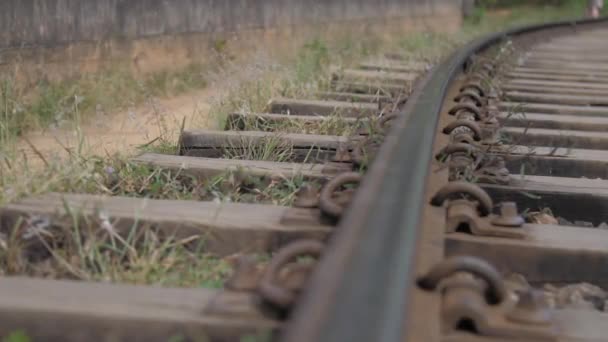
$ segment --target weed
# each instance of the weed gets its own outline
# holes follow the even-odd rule
[[[249,334],[244,336],[240,338],[240,342],[269,342],[274,340],[273,335],[271,331],[260,331],[258,332],[253,334]]]
[[[329,50],[325,42],[317,38],[304,45],[298,56],[295,69],[296,77],[296,81],[302,84],[305,84],[316,78],[322,77],[325,65],[328,65],[329,60]]]
[[[282,162],[291,161],[294,154],[294,150],[293,146],[279,135],[275,135],[257,139],[251,139],[243,137],[238,143],[230,142],[231,145],[226,148],[224,158],[229,159],[256,160]]]
[[[16,332],[12,332],[8,335],[2,339],[2,342],[30,342],[31,340],[27,334],[25,332],[21,331],[14,331]]]
[[[81,122],[74,122],[80,114],[86,119],[133,105],[139,104],[152,97],[159,96],[165,97],[180,94],[190,90],[203,88],[208,84],[204,74],[208,67],[201,64],[192,64],[180,70],[156,72],[142,78],[137,78],[125,68],[119,67],[94,74],[85,74],[77,79],[56,82],[40,81],[33,90],[26,91],[9,75],[0,75],[0,143],[9,137],[14,138],[28,131],[57,127],[68,125],[77,126]]]
[[[218,259],[204,252],[204,237],[194,236],[177,239],[148,226],[134,222],[130,228],[117,227],[101,211],[94,217],[88,217],[72,210],[66,203],[64,210],[67,214],[57,217],[29,217],[18,222],[0,249],[0,267],[7,276],[15,274],[60,279],[74,279],[92,281],[105,281],[135,284],[155,284],[164,286],[217,287],[230,275],[232,268],[225,260]]]
[[[285,118],[277,119],[258,116],[254,114],[248,115],[235,115],[232,119],[233,121],[228,126],[248,131],[254,131],[252,130],[271,132],[298,133],[324,135],[350,136],[360,129],[366,127],[369,123],[368,118],[362,118],[353,120],[344,117],[338,114],[333,114],[326,116],[313,117],[311,120],[301,120],[294,118]]]
[[[22,105],[19,101],[20,97],[14,84],[14,80],[7,78],[0,78],[0,146],[6,146],[12,142],[15,136],[21,133],[20,127],[22,127],[24,118]]]

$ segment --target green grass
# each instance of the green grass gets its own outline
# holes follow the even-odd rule
[[[187,175],[180,171],[175,172],[133,163],[121,157],[76,157],[58,162],[52,162],[43,170],[32,170],[22,165],[13,165],[10,169],[5,165],[0,165],[0,205],[12,202],[22,197],[51,192],[83,193],[141,198],[210,201],[243,202],[247,203],[256,202],[289,205],[293,200],[293,194],[298,187],[307,182],[300,176],[283,179],[272,179],[267,177],[249,176],[243,171],[230,171],[209,179],[201,179]],[[273,155],[273,153],[286,153],[270,149],[269,145],[264,145],[257,149],[250,150],[243,153],[254,153],[249,158],[281,160],[281,155]],[[248,158],[245,154],[231,156],[235,158]]]
[[[3,337],[2,342],[30,342],[31,340],[27,334],[25,332],[21,331],[10,332],[6,337]]]
[[[293,119],[289,120],[283,120],[278,122],[266,120],[260,117],[255,117],[249,116],[237,119],[228,126],[234,129],[239,129],[247,131],[258,131],[290,133],[300,133],[322,135],[349,136],[353,135],[358,129],[363,129],[369,125],[369,119],[365,118],[358,119],[354,122],[345,120],[344,116],[337,114],[331,114],[318,121],[302,121]]]
[[[274,97],[303,98],[314,98],[316,92],[328,90],[331,82],[330,66],[348,67],[368,56],[374,51],[373,47],[379,46],[378,37],[356,37],[346,34],[338,38],[328,39],[317,37],[311,39],[300,48],[293,56],[285,58],[277,64],[269,61],[263,61],[250,68],[244,68],[237,73],[233,73],[234,81],[229,86],[222,99],[213,104],[210,113],[219,127],[225,127],[229,113],[239,112],[254,113],[264,112],[270,99]]]
[[[208,67],[200,64],[192,64],[179,70],[154,73],[139,79],[131,71],[120,67],[93,74],[85,74],[79,78],[57,82],[40,81],[35,87],[26,89],[9,74],[0,74],[0,143],[5,144],[28,131],[59,127],[74,127],[81,123],[81,119],[88,120],[100,114],[112,112],[139,104],[150,98],[175,96],[192,90],[206,87],[207,83],[205,76]]]
[[[258,141],[244,138],[237,143],[231,143],[232,145],[226,147],[224,158],[229,159],[252,160],[257,160],[279,162],[290,162],[294,154],[294,147],[283,139],[278,135],[272,135],[274,136],[265,137]]]
[[[232,265],[225,260],[208,255],[205,250],[205,236],[196,236],[180,240],[160,235],[153,229],[137,224],[128,235],[120,237],[107,233],[108,229],[103,227],[104,218],[86,219],[66,207],[67,216],[53,218],[45,224],[44,233],[34,234],[33,238],[25,239],[14,230],[12,236],[0,235],[0,275],[20,275],[140,284],[152,284],[168,286],[208,287],[219,288],[232,270]],[[3,190],[0,203],[11,202],[20,197],[53,191],[126,196],[139,198],[251,203],[263,203],[288,206],[292,204],[299,188],[306,183],[318,188],[318,183],[307,181],[299,176],[287,178],[249,176],[240,171],[228,172],[210,179],[200,179],[182,174],[131,163],[120,158],[75,157],[60,163],[51,162],[44,172],[36,172],[27,177],[27,181],[20,183],[12,179],[0,178],[4,183],[0,184]]]
[[[521,1],[516,6],[508,6],[500,10],[490,9],[483,7],[478,8],[476,14],[466,20],[461,31],[456,34],[450,34],[426,32],[411,34],[399,39],[398,43],[402,50],[406,51],[406,57],[412,59],[425,59],[433,62],[437,62],[456,47],[483,35],[501,30],[531,24],[540,23],[558,20],[583,18],[586,12],[587,0],[562,0],[559,6],[553,5],[536,6],[528,5]],[[608,9],[604,7],[603,14],[608,13]]]
[[[148,227],[137,223],[123,234],[119,234],[110,221],[101,214],[95,219],[87,218],[66,206],[66,215],[49,220],[44,219],[23,221],[2,242],[0,249],[0,268],[2,275],[22,275],[48,278],[69,279],[137,284],[153,284],[165,286],[176,286],[217,288],[222,286],[224,281],[232,273],[232,266],[226,261],[204,253],[204,237],[196,236],[180,239],[163,236],[152,227]]]

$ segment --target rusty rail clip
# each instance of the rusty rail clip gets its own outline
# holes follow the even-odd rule
[[[470,89],[466,89],[466,90],[460,92],[454,99],[455,102],[462,102],[465,100],[473,101],[476,106],[479,107],[485,107],[487,104],[487,99],[486,99],[479,95],[477,91],[475,90]]]
[[[442,299],[442,317],[444,333],[448,334],[455,331],[471,329],[470,332],[483,336],[510,338],[524,338],[538,340],[557,340],[557,330],[550,310],[540,297],[540,293],[530,289],[518,295],[514,293],[509,293],[498,271],[491,265],[481,259],[467,256],[457,256],[448,259],[438,264],[423,277],[418,282],[419,287],[428,291],[434,291],[441,287]]]
[[[465,113],[473,115],[476,121],[483,121],[487,116],[485,112],[482,112],[482,109],[478,107],[471,103],[459,103],[450,109],[448,113],[450,115],[456,115],[461,113]]]
[[[527,234],[524,228],[524,219],[518,214],[516,203],[512,202],[504,202],[500,204],[500,215],[492,214],[493,204],[492,200],[486,192],[478,186],[464,181],[456,181],[450,183],[441,189],[432,199],[431,204],[435,206],[441,206],[448,200],[446,215],[447,217],[447,227],[446,232],[451,233],[464,231],[479,236],[488,236],[521,239],[525,238]],[[464,199],[464,196],[471,198],[472,199]],[[451,198],[457,198],[449,200]]]
[[[466,91],[476,92],[480,97],[485,98],[487,93],[481,82],[471,80],[467,82],[460,88],[460,92],[468,92]]]
[[[352,149],[350,153],[350,159],[353,164],[358,167],[369,165],[374,158],[380,146],[383,139],[382,137],[369,136],[364,139],[360,140]]]
[[[459,142],[450,144],[440,151],[436,156],[437,160],[442,161],[449,156],[450,181],[462,180],[463,176],[469,174],[475,177],[480,182],[495,184],[509,184],[511,180],[509,172],[502,157],[486,156],[475,146],[468,143]]]
[[[275,254],[259,279],[258,292],[264,301],[280,309],[288,310],[295,303],[298,294],[302,289],[310,274],[314,265],[298,263],[298,258],[307,256],[317,258],[319,258],[324,248],[324,244],[315,240],[298,240],[284,247]]]
[[[336,220],[341,218],[347,206],[351,201],[354,194],[355,190],[349,189],[339,192],[337,191],[346,184],[358,184],[361,182],[362,178],[361,174],[354,172],[349,173],[344,173],[337,176],[327,183],[325,185],[321,191],[319,198],[319,207],[322,213]]]

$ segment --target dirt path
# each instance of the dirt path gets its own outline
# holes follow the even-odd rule
[[[29,146],[28,141],[46,158],[60,158],[67,155],[67,149],[73,152],[87,155],[124,154],[131,154],[137,152],[137,147],[148,143],[160,137],[176,141],[184,119],[187,128],[197,128],[212,127],[216,124],[213,119],[209,117],[210,104],[217,91],[212,87],[167,99],[153,99],[135,108],[112,114],[99,114],[79,129],[60,129],[29,134],[19,142],[18,151],[28,159],[28,164],[32,163],[37,164],[41,161],[34,149]]]

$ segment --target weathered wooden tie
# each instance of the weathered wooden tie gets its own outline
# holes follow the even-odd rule
[[[348,92],[337,92],[333,91],[331,92],[319,92],[315,93],[315,96],[321,99],[326,100],[341,101],[352,102],[375,103],[387,103],[392,101],[392,97],[387,95],[373,94],[363,94]]]
[[[253,160],[225,159],[196,157],[170,155],[151,153],[145,153],[130,160],[135,163],[147,165],[153,168],[159,168],[172,171],[177,174],[177,173],[196,177],[206,179],[227,174],[229,172],[245,175],[264,177],[276,177],[288,179],[299,177],[324,181],[343,172],[347,172],[352,170],[352,166],[346,163],[307,164],[295,163],[288,163]]]
[[[333,74],[334,79],[338,79],[348,81],[385,82],[403,83],[406,84],[415,81],[420,74],[416,72],[398,72],[394,71],[372,70],[348,69]]]
[[[176,338],[192,340],[210,340],[217,341],[238,340],[245,336],[274,331],[279,328],[279,321],[268,317],[256,304],[257,299],[253,294],[194,288],[167,288],[100,283],[36,279],[15,277],[3,277],[0,282],[0,333],[23,331],[33,341],[64,341],[68,342],[93,341],[169,341]]]
[[[583,52],[577,51],[563,52],[559,54],[544,52],[536,51],[532,51],[523,55],[526,60],[546,60],[566,62],[597,62],[608,63],[608,56],[604,55],[599,55],[587,54]]]
[[[429,64],[423,62],[403,61],[398,61],[387,59],[375,59],[358,64],[358,68],[366,70],[381,70],[398,72],[419,73],[426,72],[429,68]]]
[[[109,219],[116,233],[126,237],[135,230],[153,229],[163,236],[181,239],[199,235],[204,243],[205,251],[218,256],[226,256],[238,253],[268,253],[278,249],[291,241],[302,238],[324,239],[331,229],[330,225],[324,222],[319,212],[314,209],[293,208],[259,204],[200,202],[196,201],[143,199],[115,196],[111,197],[103,196],[75,194],[49,194],[36,197],[28,198],[1,208],[0,213],[2,231],[10,231],[25,223],[27,218],[33,215],[39,217],[48,217],[52,220],[58,220],[67,215],[75,215],[82,218],[88,218],[90,223],[100,219],[100,213]]]
[[[340,115],[346,117],[361,117],[378,114],[380,111],[378,104],[362,102],[333,101],[313,100],[277,99],[270,100],[268,107],[268,111],[274,113],[280,114],[301,115]]]
[[[516,201],[521,210],[538,211],[549,207],[555,216],[559,216],[571,222],[580,221],[590,222],[597,226],[602,223],[608,223],[608,180],[596,179],[571,178],[566,177],[512,176],[510,185],[480,184],[496,202],[509,201]]]
[[[562,130],[539,128],[526,128],[504,127],[501,132],[508,138],[510,142],[519,145],[556,147],[588,149],[608,149],[608,136],[603,132],[568,130]]]
[[[341,80],[332,80],[331,85],[334,91],[342,92],[346,92],[368,94],[372,94],[393,95],[397,96],[397,95],[409,92],[409,88],[401,84],[381,82],[375,82],[374,84],[362,82],[349,82]]]
[[[603,116],[608,115],[608,107],[599,107],[583,106],[542,103],[527,103],[523,104],[515,102],[499,102],[497,105],[498,110],[509,112],[516,114],[529,112],[533,113],[554,114],[578,115],[597,116]]]
[[[252,159],[252,156],[271,158],[280,155],[281,161],[298,162],[323,162],[330,161],[334,156],[337,150],[342,149],[348,150],[352,143],[350,139],[344,137],[323,135],[289,134],[282,134],[269,132],[251,131],[221,131],[192,130],[181,133],[181,155],[215,158],[223,158],[229,156],[233,159]]]
[[[598,117],[575,115],[561,115],[547,114],[527,113],[519,115],[513,115],[503,112],[496,116],[500,123],[509,127],[521,127],[538,128],[560,130],[567,130],[590,131],[604,132],[608,131],[608,117]]]
[[[608,271],[604,266],[608,261],[608,230],[568,226],[527,224],[520,229],[528,235],[523,239],[512,239],[508,238],[476,236],[464,233],[452,233],[446,234],[446,252],[447,256],[464,255],[479,257],[491,263],[498,268],[521,274],[531,283],[546,283],[563,284],[585,282],[593,283],[599,286],[608,286]]]
[[[533,94],[553,94],[574,95],[597,96],[608,96],[608,89],[593,89],[577,88],[563,87],[548,85],[531,85],[519,84],[511,83],[502,84],[500,88],[504,91],[512,91],[523,92]]]
[[[515,78],[523,80],[554,80],[559,81],[580,82],[593,83],[604,84],[608,84],[608,77],[599,76],[591,73],[587,74],[581,74],[565,75],[546,73],[533,73],[513,72],[509,72],[505,75],[511,78]],[[592,72],[592,69],[588,70]]]
[[[608,72],[604,71],[597,71],[585,70],[581,71],[579,70],[565,69],[550,67],[539,66],[535,67],[522,66],[518,67],[514,67],[511,71],[519,74],[541,74],[564,75],[580,75],[589,76],[604,77],[608,77]]]
[[[582,72],[595,70],[599,72],[603,72],[608,71],[608,67],[604,63],[582,62],[567,62],[555,61],[541,60],[531,61],[527,60],[520,66],[524,67],[539,68],[560,68],[574,70],[582,71]]]
[[[579,95],[557,94],[542,94],[525,92],[512,91],[505,93],[505,98],[509,101],[527,103],[545,103],[569,105],[601,106],[608,106],[608,99],[594,95]]]
[[[572,89],[579,89],[602,90],[608,90],[608,84],[597,83],[581,82],[566,81],[544,80],[522,79],[511,79],[504,84],[507,86],[537,86],[557,88]]]
[[[489,152],[503,156],[506,160],[506,165],[511,173],[517,175],[522,173],[528,175],[543,175],[561,177],[579,177],[608,179],[608,151],[579,149],[527,146],[520,145],[516,146],[509,146],[508,150],[499,152],[494,149]]]
[[[302,127],[298,127],[300,131],[306,131],[317,126],[321,126],[328,123],[337,122],[355,126],[362,126],[369,122],[368,118],[364,118],[342,117],[338,115],[334,116],[291,115],[283,114],[257,113],[232,113],[228,116],[226,124],[227,129],[238,130],[249,130],[252,128],[262,131],[274,131],[277,126],[294,124],[297,125],[302,125]]]

